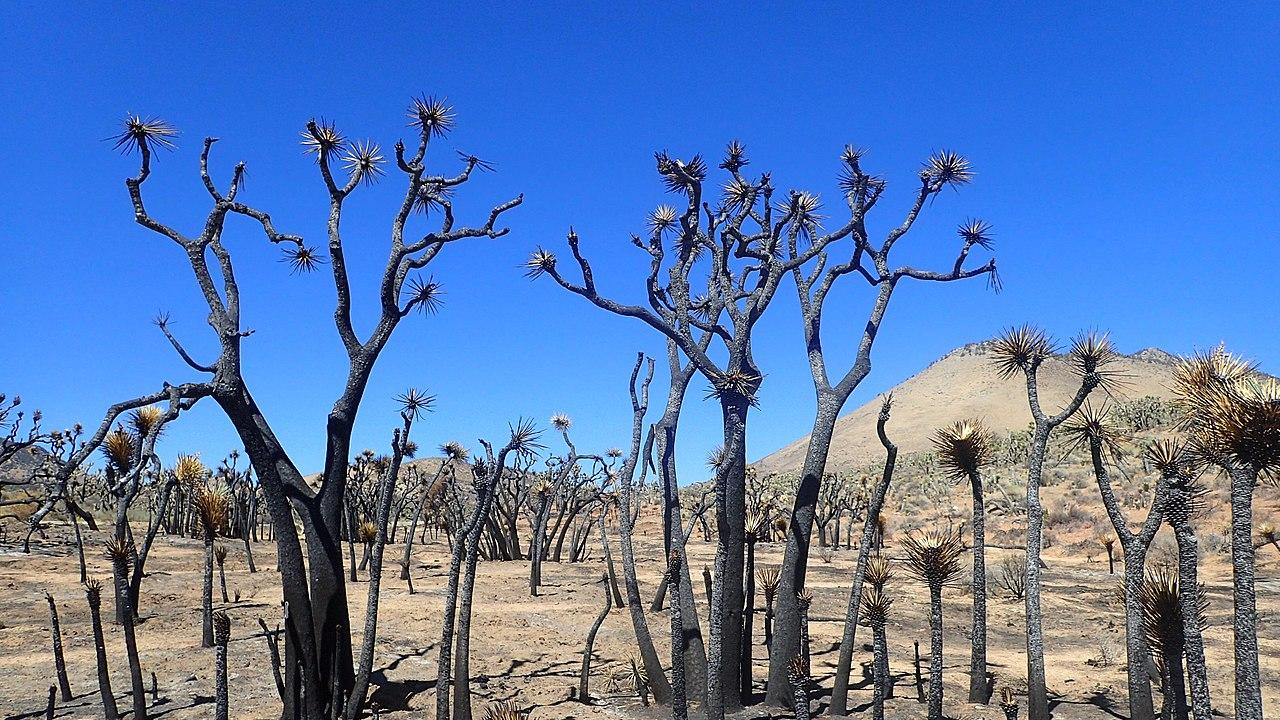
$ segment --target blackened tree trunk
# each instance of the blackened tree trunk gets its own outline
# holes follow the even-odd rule
[[[595,638],[605,619],[613,606],[613,593],[610,588],[608,575],[604,575],[600,581],[603,587],[605,600],[604,606],[591,627],[586,638],[581,665],[578,690],[579,701],[585,704],[590,704],[591,700],[589,690],[590,668]]]
[[[672,720],[687,720],[688,714],[685,675],[687,634],[681,617],[683,604],[677,600],[672,605],[670,615],[671,630],[672,694]],[[680,567],[683,554],[681,548],[675,547],[668,554],[668,569],[669,587],[675,593],[674,597],[679,598],[679,587],[684,581]]]
[[[971,586],[973,598],[970,679],[968,699],[969,703],[986,704],[990,701],[990,687],[987,674],[987,616],[986,603],[987,585],[985,569],[985,507],[983,497],[983,481],[980,473],[971,473],[970,480],[973,506],[972,511],[973,564]]]
[[[963,267],[974,245],[990,248],[989,226],[983,221],[972,221],[958,231],[963,242],[950,272],[923,271],[907,266],[893,268],[889,263],[894,244],[909,232],[927,201],[948,185],[965,184],[971,177],[967,160],[952,153],[935,154],[927,164],[933,171],[922,173],[914,201],[902,223],[892,229],[878,247],[871,243],[865,224],[865,214],[874,207],[885,187],[883,181],[865,172],[860,166],[862,151],[848,146],[842,156],[847,204],[851,212],[852,259],[843,262],[828,258],[827,249],[818,248],[816,267],[808,272],[796,243],[789,244],[788,253],[801,307],[805,342],[816,398],[816,413],[794,502],[782,568],[775,636],[778,651],[771,654],[767,703],[781,706],[786,699],[786,664],[796,651],[798,639],[798,612],[793,598],[803,589],[812,529],[836,420],[851,394],[870,372],[872,349],[897,284],[902,278],[946,282],[986,275],[997,288],[995,259],[975,269]],[[826,298],[838,278],[858,272],[877,291],[864,326],[855,330],[861,335],[854,361],[834,385],[827,368],[821,328]],[[845,714],[845,707],[833,705],[833,714]]]
[[[722,421],[724,425],[724,455],[716,473],[716,522],[717,528],[714,581],[711,605],[707,710],[709,720],[719,720],[742,705],[741,658],[746,508],[745,466],[747,419],[751,396],[731,390],[721,392]],[[749,377],[759,377],[759,373],[749,368]]]
[[[122,610],[123,621],[122,625],[130,674],[132,692],[133,718],[137,720],[146,720],[148,715],[145,688],[136,639],[133,610],[129,602],[128,559],[128,555],[117,555],[112,557],[115,581],[115,592],[119,606]]]
[[[1252,503],[1258,475],[1257,470],[1247,465],[1230,468],[1231,540],[1233,571],[1233,625],[1235,660],[1235,711],[1238,720],[1263,720],[1263,712],[1258,652],[1255,577],[1255,550],[1252,538],[1253,514]]]
[[[214,618],[215,630],[215,720],[228,720],[229,714],[228,679],[228,659],[227,654],[230,635],[230,619],[224,612],[219,612]]]
[[[741,695],[745,703],[753,701],[753,675],[752,671],[753,655],[753,639],[755,607],[755,547],[757,539],[754,529],[748,529],[746,539],[746,561],[744,569],[744,606],[740,679],[741,685]]]
[[[1113,490],[1107,468],[1104,462],[1102,439],[1095,433],[1089,435],[1088,440],[1095,477],[1104,506],[1121,546],[1124,557],[1123,587],[1126,633],[1126,659],[1130,717],[1134,720],[1154,720],[1155,712],[1148,670],[1151,658],[1142,625],[1141,590],[1144,582],[1146,554],[1163,520],[1168,484],[1164,477],[1158,482],[1148,514],[1138,532],[1131,531]]]
[[[872,623],[873,639],[873,681],[874,685],[873,694],[873,720],[885,720],[884,711],[884,702],[889,696],[888,658],[886,629],[884,623]]]
[[[643,421],[648,409],[650,385],[654,370],[654,362],[649,360],[646,376],[638,388],[636,382],[645,359],[640,353],[632,373],[629,387],[632,405],[633,419],[630,450],[619,473],[619,532],[623,566],[623,574],[628,607],[639,653],[644,666],[649,688],[656,703],[665,704],[671,701],[671,689],[653,643],[642,603],[637,577],[637,570],[633,542],[633,531],[638,513],[633,510],[632,488],[637,467],[641,467],[641,483],[646,473],[654,439],[651,432],[642,447]]]
[[[100,602],[101,584],[92,580],[86,586],[86,595],[89,608],[95,646],[98,682],[105,720],[118,720],[119,716],[116,702],[112,691],[100,611]]]
[[[380,483],[376,509],[376,520],[377,530],[370,553],[365,621],[358,666],[346,708],[347,720],[356,720],[360,715],[365,703],[372,667],[377,630],[378,608],[385,547],[388,541],[387,532],[396,485],[413,421],[418,411],[408,407],[402,413],[403,426],[395,431],[392,442],[392,458]]]
[[[928,720],[943,720],[942,708],[943,694],[943,637],[941,587],[931,585],[929,589],[930,597],[930,632],[931,636],[928,696]]]
[[[883,472],[868,501],[854,574],[851,586],[834,680],[830,706],[831,715],[844,716],[848,711],[848,693],[856,635],[859,608],[862,600],[863,585],[868,559],[872,550],[880,516],[896,464],[897,446],[888,437],[886,427],[892,407],[892,396],[887,396],[882,404],[877,426],[878,437],[886,450],[886,458]],[[771,649],[771,668],[776,651]],[[778,641],[775,629],[774,643],[776,648]]]
[[[1189,522],[1182,519],[1175,524],[1174,529],[1178,552],[1179,598],[1183,628],[1184,652],[1190,688],[1193,716],[1197,720],[1210,720],[1212,713],[1209,683],[1200,620],[1202,614],[1200,606],[1201,592],[1197,571],[1198,553],[1198,543]]]
[[[202,598],[202,647],[213,647],[214,643],[213,628],[213,602],[212,598],[213,588],[214,548],[213,534],[206,530],[204,540],[204,556]]]
[[[72,700],[73,696],[69,683],[63,650],[62,636],[56,602],[51,594],[46,593],[46,599],[50,610],[51,637],[57,681],[61,695],[61,699],[65,702]]]

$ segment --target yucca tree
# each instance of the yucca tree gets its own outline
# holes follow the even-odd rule
[[[213,647],[213,603],[212,596],[214,557],[214,542],[217,534],[226,524],[230,509],[230,500],[226,494],[217,490],[201,486],[196,488],[192,500],[193,508],[196,512],[201,529],[204,548],[204,565],[202,595],[202,647]]]
[[[879,602],[883,602],[890,597],[887,592],[887,585],[893,576],[892,567],[888,558],[877,554],[868,560],[865,576],[866,583],[870,585],[870,590],[879,594]],[[894,697],[894,685],[889,670],[887,644],[874,659],[878,666],[872,673],[879,672],[885,679],[881,689],[885,699]],[[864,591],[863,608],[864,615],[867,610]]]
[[[645,614],[638,583],[633,537],[634,528],[638,518],[638,508],[633,506],[633,486],[637,483],[636,470],[640,469],[639,483],[642,487],[648,469],[654,438],[652,433],[644,440],[644,422],[649,406],[649,391],[655,368],[654,360],[646,358],[643,353],[638,353],[629,380],[629,395],[632,413],[630,444],[617,473],[619,520],[619,535],[628,608],[644,673],[646,693],[651,692],[656,703],[665,704],[671,701],[671,690],[653,641]]]
[[[133,717],[139,720],[147,720],[147,708],[144,683],[136,639],[134,616],[129,600],[128,574],[134,551],[131,541],[114,538],[105,545],[105,556],[111,564],[113,569],[114,587],[118,605],[122,610],[122,625],[131,680],[132,691]]]
[[[951,530],[909,534],[902,541],[907,557],[907,567],[910,574],[927,585],[930,598],[930,622],[931,636],[930,659],[930,676],[928,692],[928,720],[943,720],[942,710],[943,690],[943,641],[942,590],[944,586],[956,580],[962,573],[960,559],[965,548],[958,534]]]
[[[836,422],[848,399],[870,372],[874,345],[895,292],[903,280],[947,283],[985,276],[991,287],[1000,288],[994,256],[982,264],[967,268],[970,253],[994,250],[992,227],[982,219],[969,219],[957,226],[957,253],[952,264],[936,272],[900,264],[892,252],[911,230],[919,216],[946,188],[957,189],[972,182],[974,175],[970,160],[951,150],[934,151],[919,168],[905,216],[877,240],[867,226],[867,216],[881,202],[887,181],[862,166],[866,153],[862,148],[847,145],[841,155],[840,192],[851,216],[850,248],[823,248],[812,264],[790,268],[800,304],[807,358],[816,399],[816,409],[793,506],[782,567],[777,635],[781,653],[773,655],[770,670],[770,704],[782,705],[785,697],[785,662],[797,649],[798,611],[793,599],[804,586],[812,532]],[[823,321],[826,299],[844,276],[867,281],[872,295],[864,319],[841,321],[838,334],[855,339],[857,351],[848,366],[831,368],[825,355]],[[843,715],[846,710],[843,696],[833,697],[832,714]],[[799,259],[798,245],[792,244],[786,257]]]
[[[879,480],[871,491],[866,507],[858,554],[849,595],[830,705],[831,713],[838,716],[847,714],[848,692],[850,682],[858,616],[865,576],[874,546],[878,548],[875,538],[884,538],[882,511],[895,468],[898,449],[896,444],[888,437],[887,426],[893,406],[893,397],[890,393],[883,398],[877,422],[877,435],[886,453],[883,471]]]
[[[119,716],[117,705],[111,686],[101,615],[101,595],[102,585],[100,581],[91,578],[85,585],[87,603],[89,608],[95,648],[98,682],[105,720],[118,720]]]
[[[69,683],[64,656],[61,630],[56,602],[52,594],[46,593],[46,598],[49,608],[50,616],[52,649],[54,654],[55,670],[59,688],[61,693],[61,698],[64,702],[72,700],[73,696]]]
[[[791,703],[796,720],[810,720],[811,716],[810,703],[810,693],[812,682],[807,661],[802,657],[798,655],[788,663],[788,683],[791,690]]]
[[[764,527],[763,517],[748,518],[745,537],[746,557],[744,568],[744,621],[741,660],[740,680],[742,684],[741,695],[746,703],[754,698],[753,679],[753,656],[755,605],[756,599],[756,567],[755,560],[756,546]]]
[[[1108,574],[1114,574],[1114,548],[1116,540],[1114,536],[1110,535],[1105,535],[1099,539],[1107,555],[1108,563]]]
[[[1280,384],[1273,378],[1263,378],[1252,365],[1220,348],[1208,353],[1197,354],[1181,363],[1175,371],[1173,386],[1180,428],[1187,432],[1194,454],[1225,472],[1230,477],[1231,537],[1233,576],[1235,675],[1235,710],[1239,720],[1261,720],[1264,716],[1259,671],[1255,579],[1255,549],[1252,542],[1253,494],[1260,478],[1273,478],[1280,469]]]
[[[1207,604],[1203,586],[1191,587],[1193,613],[1189,618],[1183,615],[1183,599],[1177,569],[1169,566],[1158,566],[1148,572],[1142,588],[1140,599],[1143,611],[1143,629],[1161,672],[1164,689],[1164,706],[1161,717],[1186,720],[1188,707],[1183,669],[1186,646],[1185,627],[1191,626],[1203,629]]]
[[[992,462],[994,438],[981,421],[971,419],[958,421],[937,431],[931,439],[939,465],[944,474],[954,481],[969,483],[972,497],[972,582],[973,610],[971,642],[970,682],[968,699],[970,703],[986,704],[991,700],[987,669],[987,629],[985,551],[985,508],[982,469]]]
[[[667,556],[667,573],[668,583],[673,599],[670,612],[671,634],[671,666],[672,712],[673,720],[687,720],[688,715],[685,672],[687,635],[681,616],[684,611],[679,595],[680,585],[687,582],[687,573],[680,571],[683,560],[682,546],[672,547]]]
[[[590,628],[585,641],[579,677],[578,694],[579,701],[586,704],[590,704],[589,683],[591,661],[596,635],[613,606],[613,594],[609,587],[609,579],[606,573],[599,581],[604,591],[604,602],[603,607]]]
[[[221,598],[224,604],[229,603],[229,598],[227,592],[225,577],[225,564],[228,553],[228,548],[224,545],[219,543],[214,546],[214,558],[218,573]]]
[[[441,482],[452,481],[455,477],[455,469],[466,461],[469,454],[467,448],[457,441],[449,441],[440,446],[440,452],[444,459],[429,484],[425,486],[420,498],[416,501],[413,515],[406,533],[403,557],[401,561],[401,579],[409,582],[413,547],[417,530],[423,513],[429,501]]]
[[[1007,720],[1017,720],[1019,708],[1013,691],[1007,687],[1002,687],[1000,693],[999,706],[1004,713]]]
[[[378,609],[385,548],[388,538],[387,534],[396,485],[404,458],[411,452],[412,446],[409,436],[414,422],[432,409],[436,398],[411,388],[395,398],[400,407],[401,426],[392,433],[392,454],[379,483],[375,509],[374,534],[370,547],[366,609],[361,645],[352,692],[346,702],[346,719],[355,720],[360,716],[365,703],[374,657],[374,649],[377,633]]]
[[[758,568],[756,575],[765,600],[764,641],[767,648],[772,652],[772,636],[775,602],[779,581],[780,566],[772,565],[766,565]]]
[[[228,659],[227,654],[231,628],[230,617],[224,612],[219,612],[214,615],[215,661],[215,695],[214,699],[215,709],[214,716],[216,720],[228,720],[229,709],[228,686]]]
[[[1052,415],[1045,411],[1040,401],[1038,373],[1043,363],[1058,355],[1054,343],[1043,330],[1025,325],[1006,331],[993,342],[992,351],[995,370],[1002,379],[1020,376],[1025,380],[1028,401],[1033,421],[1033,429],[1029,451],[1026,490],[1027,523],[1025,608],[1027,629],[1028,720],[1049,720],[1049,710],[1045,677],[1043,616],[1041,607],[1040,556],[1043,539],[1043,507],[1040,496],[1044,461],[1051,434],[1078,411],[1092,392],[1099,387],[1108,392],[1119,388],[1120,381],[1112,367],[1118,356],[1105,334],[1085,333],[1074,339],[1064,359],[1080,384],[1064,407]]]
[[[1133,531],[1112,486],[1107,462],[1116,458],[1123,435],[1106,404],[1096,405],[1087,402],[1077,414],[1062,427],[1069,447],[1086,446],[1089,451],[1096,481],[1102,502],[1122,550],[1124,561],[1124,573],[1122,583],[1126,623],[1126,662],[1130,716],[1135,720],[1154,720],[1155,713],[1148,671],[1150,653],[1142,628],[1141,590],[1145,579],[1145,560],[1150,547],[1163,522],[1170,484],[1163,476],[1157,481],[1147,515],[1138,529]]]
[[[1146,455],[1151,465],[1158,470],[1169,487],[1166,509],[1166,520],[1174,532],[1177,545],[1180,615],[1183,625],[1183,644],[1195,720],[1209,720],[1212,710],[1202,632],[1204,598],[1198,578],[1198,544],[1192,523],[1193,515],[1203,509],[1203,499],[1207,491],[1200,483],[1194,467],[1194,460],[1183,444],[1175,439],[1161,439],[1147,446]]]
[[[717,465],[717,556],[708,660],[713,671],[707,682],[707,711],[713,720],[740,705],[744,575],[746,442],[748,417],[764,377],[754,359],[752,338],[755,329],[788,273],[808,284],[802,292],[802,306],[817,311],[806,319],[806,334],[817,333],[823,300],[836,279],[857,269],[879,292],[862,344],[865,348],[842,382],[819,393],[819,409],[833,420],[844,400],[869,371],[869,349],[894,287],[904,278],[942,281],[994,272],[994,263],[978,270],[963,270],[964,260],[976,240],[965,240],[952,273],[938,273],[889,265],[889,250],[911,225],[926,201],[945,187],[963,184],[973,177],[967,161],[954,153],[935,153],[918,174],[922,183],[904,224],[877,247],[871,244],[863,223],[864,214],[877,202],[885,183],[861,172],[859,152],[848,148],[841,159],[849,218],[833,230],[825,231],[821,200],[813,193],[791,189],[784,200],[775,200],[771,175],[748,180],[742,169],[749,164],[741,143],[730,142],[719,165],[728,175],[720,200],[703,199],[709,164],[699,155],[679,160],[663,152],[656,155],[658,173],[669,191],[682,195],[681,209],[662,204],[649,216],[646,237],[635,236],[633,243],[648,255],[649,274],[644,286],[647,302],[629,305],[600,294],[591,265],[581,251],[579,238],[571,229],[567,240],[581,280],[574,282],[559,271],[556,255],[540,247],[527,262],[531,276],[548,275],[564,288],[612,314],[636,318],[669,339],[712,386],[709,395],[720,403],[725,461]],[[785,666],[779,665],[770,672],[775,702],[786,703]],[[820,338],[807,337],[816,377],[826,378]],[[847,240],[852,262],[827,261],[826,250]],[[782,588],[783,603],[804,586],[800,579]],[[713,357],[703,339],[718,337],[724,353]],[[829,445],[829,435],[825,443],[815,431],[810,444]],[[788,641],[788,660],[799,642]],[[798,623],[789,615],[789,623],[798,633]],[[790,570],[797,565],[795,558],[784,565]],[[697,260],[709,256],[710,266]],[[874,272],[862,264],[870,259]]]
[[[469,677],[469,650],[471,611],[480,538],[485,520],[489,515],[498,483],[508,469],[508,462],[530,465],[534,454],[543,447],[538,441],[540,434],[531,421],[522,419],[510,427],[508,443],[496,452],[488,441],[480,441],[486,455],[474,459],[471,469],[475,494],[474,506],[455,539],[446,589],[443,620],[437,665],[436,706],[436,720],[470,720],[472,716]],[[450,714],[450,688],[453,692],[454,713]]]
[[[302,132],[302,149],[313,158],[327,204],[325,253],[299,236],[278,231],[270,214],[245,202],[245,164],[236,165],[226,186],[215,182],[208,169],[215,138],[205,138],[199,157],[199,178],[209,197],[209,211],[197,222],[168,223],[152,215],[144,199],[154,151],[172,147],[178,131],[162,120],[130,116],[117,138],[117,147],[139,155],[138,172],[125,180],[134,221],[168,244],[176,245],[207,306],[205,317],[219,348],[213,361],[198,360],[186,350],[163,317],[157,324],[184,363],[208,380],[165,389],[151,403],[173,396],[188,403],[210,396],[230,420],[256,473],[272,523],[285,598],[290,607],[285,634],[286,716],[326,717],[353,685],[354,668],[341,541],[345,490],[354,424],[377,361],[403,319],[417,311],[427,313],[440,307],[440,283],[422,274],[447,246],[471,238],[499,238],[509,231],[498,220],[522,202],[520,195],[491,208],[482,224],[468,226],[458,222],[455,192],[479,171],[494,167],[475,156],[463,154],[457,173],[427,171],[427,149],[455,126],[453,107],[439,98],[421,97],[411,103],[407,113],[415,138],[395,144],[392,163],[372,141],[350,142],[332,123],[312,120]],[[325,458],[319,484],[309,485],[250,390],[241,344],[249,332],[242,326],[239,278],[225,227],[228,217],[243,218],[262,230],[266,240],[283,251],[283,259],[295,273],[329,268],[334,292],[333,324],[349,363],[323,423]],[[353,321],[353,302],[343,224],[347,199],[385,175],[389,164],[403,177],[403,193],[389,225],[388,252],[372,302],[375,311],[367,334],[358,334]],[[183,225],[200,228],[190,236],[176,228]],[[424,214],[435,227],[419,229]],[[301,698],[307,707],[294,709],[295,698]]]
[[[893,599],[881,586],[873,586],[863,593],[861,604],[861,624],[871,628],[873,635],[873,720],[884,720],[884,702],[889,696],[889,687],[886,626]]]

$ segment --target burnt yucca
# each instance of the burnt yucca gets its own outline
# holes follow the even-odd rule
[[[1000,377],[1007,378],[1038,364],[1055,353],[1055,346],[1047,334],[1041,329],[1028,325],[1024,325],[1008,329],[992,342],[991,353],[996,370]]]
[[[676,227],[678,215],[676,209],[670,205],[662,204],[653,210],[646,218],[646,224],[651,232],[659,235],[671,230]]]
[[[371,185],[379,179],[384,173],[382,166],[385,160],[378,145],[370,140],[360,140],[349,148],[342,158],[345,167],[352,178],[367,185]]]
[[[453,109],[443,98],[437,98],[429,96],[421,96],[414,99],[407,113],[410,119],[409,125],[418,128],[429,137],[442,137],[450,131],[455,125],[455,117]]]
[[[1113,367],[1120,356],[1114,348],[1106,334],[1094,332],[1086,332],[1074,338],[1067,354],[1067,360],[1072,368],[1081,378],[1093,378],[1101,388],[1110,395],[1114,395],[1125,387],[1126,376]]]
[[[165,120],[155,117],[144,118],[139,115],[130,115],[125,118],[122,131],[110,139],[115,141],[114,147],[127,154],[137,150],[157,148],[171,149],[175,147],[173,140],[178,134],[177,130]]]
[[[982,219],[970,219],[957,228],[957,234],[969,246],[977,245],[989,251],[993,246],[993,239],[991,231],[991,225]]]
[[[1175,371],[1174,382],[1175,404],[1181,415],[1179,426],[1189,434],[1196,451],[1211,462],[1253,467],[1259,474],[1272,475],[1280,468],[1280,384],[1273,378],[1263,378],[1251,364],[1219,348],[1210,353],[1196,355],[1182,362]]]
[[[1096,441],[1105,455],[1117,457],[1122,450],[1123,442],[1126,436],[1106,402],[1096,406],[1086,400],[1078,412],[1063,424],[1061,431],[1066,442],[1067,453]]]
[[[441,297],[443,293],[441,284],[430,277],[424,279],[416,276],[411,278],[406,287],[409,297],[409,304],[424,314],[433,314],[438,311],[442,303]]]
[[[427,394],[415,388],[410,388],[394,398],[400,407],[402,413],[406,413],[415,419],[419,419],[425,414],[433,409],[436,400],[435,396]]]
[[[152,405],[136,409],[129,415],[129,423],[136,435],[140,437],[145,437],[154,429],[159,425],[163,415],[163,411],[157,406]]]
[[[887,621],[890,608],[893,602],[893,598],[879,587],[873,586],[863,592],[860,604],[860,623],[869,627],[883,627]]]
[[[346,141],[345,137],[338,131],[334,123],[322,119],[309,121],[306,128],[301,134],[303,148],[307,154],[316,154],[317,158],[326,157],[330,154],[341,150]]]
[[[210,475],[209,470],[201,461],[198,455],[192,454],[179,454],[173,470],[175,478],[184,485],[193,486],[200,484]]]
[[[729,142],[726,149],[724,158],[719,167],[732,173],[736,173],[743,167],[750,164],[745,155],[745,148],[739,140],[735,139]]]
[[[117,428],[108,433],[103,444],[103,451],[110,463],[120,472],[127,472],[132,466],[135,454],[138,449],[135,438],[121,427],[117,425]]]
[[[943,149],[932,154],[926,162],[921,171],[922,177],[941,185],[951,185],[956,186],[970,183],[974,175],[970,162],[958,153]]]
[[[226,525],[230,512],[230,499],[226,493],[208,488],[200,487],[191,500],[206,536],[211,538]]]
[[[487,707],[483,716],[483,720],[527,720],[528,714],[522,710],[514,702],[508,701],[491,704]]]
[[[524,265],[526,277],[535,279],[544,273],[555,268],[556,262],[556,258],[553,252],[538,246]]]
[[[972,419],[958,421],[936,431],[931,439],[939,464],[946,475],[953,480],[965,480],[979,473],[982,467],[992,463],[994,438],[981,421]]]
[[[892,567],[888,558],[877,554],[868,559],[865,571],[864,578],[874,589],[883,590],[893,576]]]
[[[912,575],[927,584],[932,588],[938,588],[958,578],[962,571],[960,559],[964,551],[964,547],[957,532],[949,531],[928,531],[908,534],[903,540],[903,547],[907,554],[907,568]]]

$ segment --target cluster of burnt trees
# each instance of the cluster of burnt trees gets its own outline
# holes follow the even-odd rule
[[[999,289],[995,259],[973,265],[970,255],[993,249],[991,226],[974,218],[958,225],[955,256],[938,271],[899,263],[894,252],[939,193],[972,182],[971,164],[956,152],[936,151],[920,166],[903,215],[876,234],[868,221],[885,196],[888,182],[864,166],[865,151],[849,145],[838,157],[838,201],[828,206],[813,192],[777,189],[771,173],[751,174],[744,146],[730,142],[718,162],[719,181],[704,157],[656,154],[656,171],[675,203],[658,205],[631,240],[644,269],[634,303],[603,295],[581,238],[569,230],[567,269],[552,250],[538,248],[526,269],[603,310],[651,327],[665,348],[666,400],[657,419],[647,418],[655,361],[638,358],[630,383],[633,418],[629,450],[581,455],[571,441],[567,417],[552,418],[565,450],[545,457],[540,432],[523,420],[472,457],[456,442],[444,447],[445,460],[435,472],[401,471],[416,447],[407,436],[432,399],[413,390],[404,395],[390,455],[353,454],[351,435],[372,371],[402,320],[438,308],[442,286],[424,272],[451,243],[507,235],[500,221],[523,201],[520,195],[494,205],[477,225],[457,222],[455,196],[476,172],[494,169],[476,156],[460,154],[453,174],[428,169],[428,150],[455,125],[451,106],[424,96],[408,108],[414,141],[395,143],[390,161],[372,141],[351,141],[333,124],[312,120],[301,134],[328,202],[325,239],[317,245],[278,229],[270,213],[244,201],[244,162],[221,184],[210,167],[216,138],[204,139],[198,165],[209,208],[190,234],[150,212],[144,198],[156,150],[171,148],[177,131],[161,120],[129,117],[116,143],[140,159],[126,185],[136,223],[178,251],[203,299],[217,351],[212,359],[192,356],[163,315],[155,323],[188,369],[201,377],[112,405],[96,428],[45,434],[35,422],[3,418],[7,449],[43,442],[51,448],[31,529],[59,507],[76,521],[93,522],[74,491],[88,457],[106,447],[107,464],[100,481],[116,512],[114,539],[127,567],[117,571],[122,618],[136,613],[136,583],[155,533],[192,529],[183,507],[194,507],[209,559],[214,533],[230,531],[249,541],[266,527],[275,543],[284,604],[283,629],[270,635],[284,718],[359,717],[368,691],[384,550],[404,522],[401,576],[411,582],[414,537],[444,531],[452,548],[437,677],[437,720],[470,719],[469,654],[471,604],[479,558],[530,560],[530,592],[537,593],[545,559],[585,560],[598,532],[605,565],[612,565],[606,517],[612,512],[622,558],[624,599],[615,572],[605,603],[628,606],[639,647],[646,691],[681,718],[693,702],[711,719],[762,700],[806,716],[815,679],[810,667],[806,578],[815,528],[821,545],[860,536],[829,712],[847,714],[851,661],[860,620],[871,628],[882,668],[884,623],[893,598],[875,551],[882,541],[881,512],[898,457],[887,427],[893,404],[886,399],[876,429],[887,454],[882,472],[851,489],[826,470],[835,424],[849,397],[871,371],[873,348],[893,297],[906,280],[943,283],[981,277]],[[1208,702],[1196,625],[1194,563],[1179,562],[1178,591],[1185,629],[1179,645],[1142,638],[1143,555],[1152,522],[1173,524],[1181,548],[1196,545],[1190,523],[1199,469],[1215,466],[1231,478],[1238,717],[1261,718],[1253,585],[1251,491],[1280,461],[1280,389],[1223,352],[1188,360],[1178,380],[1181,443],[1151,451],[1165,478],[1141,532],[1108,506],[1126,561],[1126,616],[1130,639],[1130,701],[1136,718],[1150,715],[1150,686],[1140,682],[1147,654],[1163,658],[1169,688],[1178,683],[1174,650],[1181,647],[1197,717],[1207,717]],[[305,478],[257,402],[243,370],[245,329],[233,252],[224,239],[228,221],[256,227],[294,271],[330,274],[334,293],[333,328],[349,362],[325,420],[325,462],[319,477]],[[1041,475],[1050,436],[1064,433],[1095,451],[1099,489],[1107,500],[1106,451],[1114,435],[1105,412],[1087,404],[1094,391],[1112,392],[1114,352],[1104,336],[1081,335],[1064,354],[1039,330],[1019,327],[996,340],[997,373],[1025,380],[1033,424],[1025,445],[1027,533],[1025,581],[1028,716],[1047,719],[1039,559],[1042,537]],[[755,356],[754,332],[784,284],[796,292],[816,406],[807,452],[789,504],[751,497],[745,437],[767,371]],[[985,660],[984,468],[992,442],[979,422],[961,421],[935,435],[940,470],[972,490],[973,624],[969,700],[989,703],[993,690]],[[201,401],[218,405],[237,433],[249,468],[224,465],[216,493],[164,475],[153,448],[164,427]],[[392,217],[368,328],[356,329],[344,229],[348,199],[393,171],[404,185]],[[670,680],[652,642],[635,577],[632,532],[649,472],[660,500],[672,633]],[[904,540],[909,572],[927,585],[933,603],[928,702],[931,717],[942,713],[940,591],[958,577],[963,542],[948,533],[926,533]],[[722,411],[723,443],[710,460],[713,478],[700,495],[681,490],[674,457],[682,408],[696,376]],[[838,318],[837,332],[855,340],[853,360],[835,368],[824,351],[823,318],[831,293],[848,283],[866,286],[870,297],[865,317]],[[1079,390],[1063,408],[1042,409],[1036,372],[1056,356],[1078,372]],[[714,567],[705,574],[709,609],[700,615],[684,545],[698,526],[716,546]],[[763,593],[769,669],[760,698],[752,675],[758,574]],[[368,578],[363,648],[353,649],[348,589],[364,566]],[[770,539],[786,544],[777,570],[754,568],[754,544]],[[141,494],[149,497],[147,530],[134,535],[128,509]]]

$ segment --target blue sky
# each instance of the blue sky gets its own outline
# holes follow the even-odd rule
[[[458,128],[433,154],[435,169],[452,169],[456,147],[494,162],[499,170],[470,184],[456,202],[461,218],[479,221],[493,203],[524,191],[509,237],[451,247],[433,267],[446,292],[441,313],[404,322],[376,370],[357,428],[356,447],[385,448],[394,419],[392,396],[411,385],[438,394],[438,411],[414,431],[422,444],[500,436],[512,418],[566,412],[575,419],[579,447],[623,445],[629,423],[624,383],[636,351],[662,353],[659,337],[634,321],[610,317],[545,281],[529,282],[518,267],[537,244],[561,249],[566,228],[575,225],[606,289],[637,299],[645,263],[627,241],[653,206],[669,200],[653,170],[653,151],[717,156],[730,138],[745,142],[755,171],[772,170],[775,183],[836,197],[837,154],[846,142],[870,148],[865,164],[891,181],[871,225],[881,231],[900,220],[920,161],[938,147],[962,151],[976,166],[976,183],[938,198],[900,249],[904,259],[940,268],[954,256],[954,225],[973,215],[993,223],[1006,291],[995,296],[981,283],[901,287],[878,344],[872,375],[849,403],[850,410],[956,346],[988,337],[1007,325],[1033,320],[1062,337],[1091,326],[1110,330],[1123,351],[1155,346],[1182,353],[1222,342],[1275,371],[1280,164],[1276,108],[1280,107],[1280,10],[1268,4],[1163,4],[1133,9],[1104,4],[987,3],[971,8],[893,3],[750,5],[683,3],[636,11],[601,3],[516,9],[505,4],[431,2],[342,8],[308,3],[289,10],[258,4],[7,4],[0,86],[0,389],[44,409],[50,425],[97,421],[110,402],[192,377],[149,321],[160,310],[198,356],[213,347],[193,282],[177,249],[133,224],[122,179],[137,166],[105,142],[126,112],[161,115],[182,130],[178,151],[159,157],[147,189],[153,214],[190,230],[208,207],[196,171],[201,137],[219,136],[212,170],[225,180],[236,160],[249,163],[245,200],[271,213],[282,230],[322,239],[326,199],[313,162],[302,154],[297,135],[311,116],[333,119],[347,135],[390,146],[409,135],[403,112],[413,94],[445,95],[458,112]],[[322,463],[324,417],[346,367],[330,320],[333,292],[327,272],[292,277],[253,229],[240,223],[229,238],[245,298],[246,374],[269,418],[305,471]],[[786,285],[757,333],[757,358],[767,377],[749,439],[752,459],[807,433],[813,405],[792,287]],[[393,177],[348,202],[346,233],[360,327],[365,329],[399,186]],[[194,411],[171,431],[162,452],[200,451],[210,462],[237,445],[229,425],[211,405]],[[690,392],[680,458],[686,479],[696,479],[718,436],[718,413],[697,380]],[[849,282],[830,309],[824,328],[839,365],[865,316],[867,289]]]

